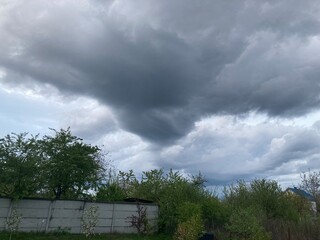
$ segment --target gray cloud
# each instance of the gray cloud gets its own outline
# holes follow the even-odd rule
[[[308,171],[308,168],[319,169],[319,152],[320,132],[313,127],[287,126],[275,123],[259,123],[251,125],[242,123],[230,117],[222,117],[205,119],[197,123],[197,126],[184,138],[177,141],[175,145],[160,149],[158,164],[166,169],[183,169],[187,172],[196,173],[199,169],[204,174],[209,181],[209,185],[221,185],[229,183],[235,179],[253,179],[259,177],[268,177],[272,176],[275,178],[286,175],[298,175],[302,172]],[[300,179],[296,178],[295,183]]]
[[[243,1],[231,2],[223,0],[198,2],[192,1],[83,1],[46,2],[33,0],[29,2],[19,1],[5,5],[1,11],[0,34],[1,38],[0,57],[0,65],[8,75],[0,81],[12,84],[24,84],[35,81],[39,84],[51,84],[65,94],[83,95],[95,98],[111,108],[121,127],[154,142],[171,142],[185,135],[192,129],[194,122],[205,116],[219,114],[243,114],[255,110],[274,116],[286,117],[301,115],[319,107],[319,57],[314,54],[320,48],[319,31],[319,4],[315,1]]]

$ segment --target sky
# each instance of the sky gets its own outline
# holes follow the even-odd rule
[[[206,178],[209,186],[221,186],[239,179],[267,178],[276,180],[283,186],[298,185],[301,172],[320,171],[320,2],[316,0],[241,0],[237,1],[215,0],[196,1],[192,0],[53,0],[0,0],[0,138],[11,133],[51,134],[49,128],[57,129],[70,127],[72,132],[86,142],[101,146],[108,153],[108,157],[119,170],[126,171],[132,169],[138,173],[156,168],[173,169],[185,174],[196,174],[200,171]]]

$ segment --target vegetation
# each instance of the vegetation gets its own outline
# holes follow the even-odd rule
[[[7,135],[0,140],[0,195],[16,198],[31,197],[41,197],[61,199],[82,199],[87,197],[87,191],[91,189],[95,189],[105,180],[106,164],[103,153],[98,147],[83,143],[82,139],[72,135],[70,129],[65,130],[61,129],[60,131],[53,130],[54,136],[45,135],[41,140],[38,135],[28,137],[27,133]]]
[[[204,228],[201,213],[201,206],[198,204],[189,202],[185,202],[179,206],[177,210],[177,218],[178,222],[177,229],[174,235],[174,239],[177,240],[191,240],[198,239],[201,235],[204,230]]]
[[[234,240],[240,239],[239,240],[245,239],[252,240],[270,240],[271,238],[267,232],[263,227],[261,224],[261,220],[257,215],[254,208],[239,208],[232,213],[230,217],[229,223],[226,225],[226,229],[230,232],[230,234]]]
[[[13,239],[18,240],[87,240],[86,236],[82,234],[60,234],[52,233],[48,234],[40,233],[23,233],[19,232],[21,233],[15,233]],[[141,236],[134,234],[98,234],[91,237],[91,240],[146,240],[168,240],[172,239],[170,236],[161,234],[144,236],[142,239]],[[0,232],[0,239],[9,239],[9,233],[5,232]]]
[[[317,211],[320,212],[320,171],[318,172],[313,171],[313,172],[309,170],[309,172],[301,174],[301,183],[300,188],[304,189],[315,197],[317,205]]]
[[[83,143],[82,139],[72,135],[70,129],[66,130],[54,131],[55,135],[53,136],[44,136],[40,142],[39,140],[43,166],[43,172],[44,176],[43,180],[45,188],[45,193],[55,197],[56,199],[65,198],[83,198],[88,190],[92,189],[96,189],[103,179],[104,181],[105,171],[101,151],[97,146],[93,146]]]
[[[136,229],[138,234],[148,234],[152,233],[151,231],[151,227],[148,220],[147,215],[147,207],[141,206],[141,205],[138,201],[137,206],[137,214],[135,215],[133,215],[127,218],[129,223],[131,224],[130,226],[135,228]]]
[[[171,170],[166,173],[161,169],[159,170],[154,170],[143,172],[141,180],[138,180],[132,171],[126,173],[122,172],[108,183],[105,185],[111,186],[116,195],[121,197],[121,199],[112,199],[115,200],[120,200],[124,197],[131,197],[151,200],[158,204],[161,210],[159,216],[159,231],[169,233],[174,233],[179,222],[179,207],[185,203],[190,203],[199,204],[199,211],[202,211],[202,203],[208,202],[214,199],[218,203],[218,199],[205,189],[203,184],[205,181],[201,175],[188,177],[184,177],[181,173]],[[97,193],[97,200],[110,200],[110,192],[107,187],[102,186]]]
[[[91,238],[94,234],[95,236],[95,229],[98,223],[98,207],[96,206],[91,206],[91,207],[85,210],[81,220],[82,233],[85,234],[86,237]]]
[[[319,232],[319,222],[311,210],[309,201],[299,196],[294,195],[282,191],[279,185],[276,181],[263,179],[256,179],[248,183],[241,181],[225,189],[225,197],[224,202],[232,211],[227,224],[224,227],[223,232],[235,239],[289,239],[293,240],[297,239],[319,239],[319,235],[315,238]]]
[[[14,134],[8,135],[1,139],[0,140],[0,195],[13,197],[16,198],[20,198],[26,196],[33,196],[40,188],[40,165],[41,160],[39,147],[38,136],[32,136],[28,138],[26,132],[21,134]]]
[[[21,214],[19,214],[15,208],[13,208],[10,217],[7,219],[6,224],[6,228],[10,233],[9,240],[11,240],[14,232],[18,231],[20,222],[21,222],[21,218],[22,218]]]
[[[133,171],[121,172],[107,175],[107,163],[104,155],[99,147],[84,143],[82,139],[72,135],[70,129],[64,130],[59,131],[53,130],[53,135],[41,137],[37,136],[29,136],[25,133],[8,135],[0,140],[0,195],[18,199],[25,197],[42,197],[60,199],[90,199],[100,201],[117,201],[126,198],[134,198],[151,200],[160,206],[157,230],[162,233],[167,234],[178,240],[196,240],[205,231],[214,231],[219,240],[235,239],[259,240],[278,239],[320,239],[320,217],[312,212],[310,202],[303,197],[285,192],[276,181],[265,179],[255,179],[249,182],[241,180],[232,185],[224,187],[224,195],[221,200],[205,187],[206,179],[200,174],[193,176],[186,176],[177,171],[158,169],[143,172],[141,178],[137,178]],[[157,236],[150,236],[150,226],[146,216],[146,209],[138,205],[138,216],[133,216],[127,220],[139,231],[139,235],[94,235],[96,212],[94,208],[87,212],[82,222],[83,232],[94,239],[102,239],[108,236],[108,239],[171,239],[167,235]],[[310,172],[301,174],[301,188],[311,193],[317,200],[320,208],[320,172]],[[24,234],[17,233],[12,220],[12,232],[0,233],[0,239],[7,239],[14,234],[16,239],[81,239],[86,236],[72,235],[66,236],[62,235]]]

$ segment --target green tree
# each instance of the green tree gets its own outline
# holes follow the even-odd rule
[[[99,187],[96,197],[96,200],[101,201],[109,201],[111,202],[116,201],[120,201],[128,197],[125,190],[122,188],[120,186],[117,182],[109,182],[106,184],[104,184]]]
[[[320,170],[319,172],[313,171],[312,173],[309,169],[309,172],[301,174],[301,181],[300,188],[301,188],[308,192],[315,197],[316,201],[317,209],[318,212],[320,212]]]
[[[202,209],[202,217],[204,221],[205,227],[207,230],[211,231],[215,229],[216,228],[224,226],[227,222],[232,212],[229,206],[217,198],[213,196],[209,196],[205,199],[204,199],[201,205]]]
[[[283,194],[282,190],[280,186],[277,182],[273,180],[261,179],[255,179],[250,184],[252,196],[252,201],[265,213],[268,218],[281,217],[287,217],[284,215],[286,215],[283,211],[281,202],[283,201]]]
[[[256,179],[247,184],[243,181],[238,181],[238,184],[231,186],[225,190],[225,202],[233,209],[246,208],[253,207],[258,210],[262,212],[265,217],[269,219],[272,218],[278,218],[286,220],[298,220],[298,209],[294,205],[290,198],[287,197],[283,192],[280,186],[277,182],[273,180],[261,179]]]
[[[159,205],[158,230],[164,232],[171,233],[175,232],[179,223],[181,232],[187,229],[187,225],[197,222],[202,226],[204,222],[208,225],[217,220],[220,225],[227,221],[227,208],[222,204],[210,192],[205,189],[205,180],[201,173],[195,176],[186,177],[177,171],[170,170],[166,172],[162,169],[155,169],[143,172],[139,182],[132,170],[128,172],[123,172],[119,171],[118,175],[106,184],[101,185],[97,194],[97,199],[107,201],[121,200],[126,197],[131,197],[151,200]],[[189,217],[188,213],[192,214],[192,220],[188,221],[181,216],[183,215]],[[198,214],[193,214],[196,210]],[[188,211],[193,208],[194,211]]]
[[[97,189],[97,188],[105,178],[105,172],[106,168],[103,154],[100,148],[96,146],[92,146],[83,142],[83,140],[73,135],[72,134],[70,128],[66,130],[62,129],[59,131],[54,130],[54,136],[45,135],[41,141],[41,147],[44,164],[43,172],[44,182],[44,187],[49,195],[49,196],[53,196],[57,199],[66,198],[74,198],[72,199],[84,198],[88,190]]]
[[[138,183],[136,182],[133,184],[134,188],[133,195],[136,197],[140,198],[144,198],[158,203],[162,195],[162,192],[165,186],[165,180],[164,173],[162,169],[154,169],[152,170],[143,172],[141,177],[141,181]]]
[[[21,198],[27,196],[34,196],[37,192],[41,183],[40,179],[41,169],[41,160],[40,156],[38,136],[27,137],[28,133],[15,134],[13,133],[0,139],[0,195],[2,195],[17,198]]]
[[[205,181],[201,174],[195,176],[187,177],[183,176],[180,172],[171,170],[166,173],[161,169],[160,170],[154,169],[143,173],[141,177],[141,181],[131,181],[131,196],[151,200],[158,204],[160,208],[159,219],[159,230],[173,233],[176,229],[178,222],[178,209],[184,202],[197,203],[202,203],[204,199],[211,195],[205,189],[204,183]]]
[[[271,240],[271,237],[266,231],[263,227],[261,221],[257,216],[258,215],[255,208],[242,208],[234,210],[230,218],[229,222],[226,226],[226,228],[232,235],[232,239],[237,240]]]

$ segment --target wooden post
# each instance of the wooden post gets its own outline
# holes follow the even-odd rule
[[[291,240],[291,234],[290,227],[288,227],[288,240]]]

